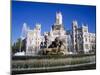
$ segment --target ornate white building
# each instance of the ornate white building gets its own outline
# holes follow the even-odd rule
[[[72,22],[72,41],[74,53],[75,52],[81,53],[79,52],[87,53],[91,52],[91,51],[96,49],[96,39],[95,41],[96,38],[95,33],[92,33],[88,32],[88,26],[87,25],[83,25],[82,23],[82,27],[78,27],[78,24],[76,20]]]
[[[47,41],[47,49],[49,46],[55,39],[57,36],[62,42],[63,40],[64,46],[65,44],[64,50],[65,48],[65,54],[68,54],[68,52],[71,53],[69,52],[76,53],[89,53],[91,51],[96,49],[95,45],[96,46],[95,38],[96,39],[95,33],[89,33],[88,30],[88,26],[84,25],[81,26],[83,27],[78,27],[78,24],[76,20],[75,19],[72,23],[72,30],[68,31],[64,29],[63,20],[62,22],[63,17],[61,12],[56,12],[56,18],[55,16],[56,21],[55,22],[52,26],[50,32],[44,32],[44,35],[41,35],[41,26],[40,24],[36,24],[36,27],[33,29],[31,29],[24,25],[25,33],[27,33],[23,36],[26,38],[26,50],[25,54],[28,55],[38,55],[39,50],[41,50],[40,47],[41,42]],[[46,36],[46,41],[45,39]]]

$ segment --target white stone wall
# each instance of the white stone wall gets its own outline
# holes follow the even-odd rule
[[[88,37],[89,35],[89,41],[90,51],[95,50],[92,48],[96,46],[96,37],[94,33],[89,33]]]
[[[83,48],[85,53],[88,53],[89,51],[89,45],[88,32],[88,27],[83,25],[82,27],[83,39]]]

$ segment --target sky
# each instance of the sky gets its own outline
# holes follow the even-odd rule
[[[91,6],[77,5],[67,4],[63,4],[47,3],[32,2],[16,1],[12,1],[11,12],[11,37],[12,42],[14,42],[20,37],[23,25],[23,23],[27,23],[27,26],[31,28],[31,29],[35,29],[34,28],[36,24],[37,23],[41,24],[41,31],[42,33],[46,31],[50,31],[51,27],[55,22],[56,11],[57,12],[59,12],[59,10],[62,14],[63,20],[63,24],[66,30],[71,30],[72,26],[72,22],[73,20],[77,20],[79,28],[80,26],[81,28],[82,24],[87,24],[89,29],[89,32],[91,32],[95,33],[96,31],[96,8],[95,6]]]

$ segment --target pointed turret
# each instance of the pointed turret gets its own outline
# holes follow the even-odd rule
[[[62,25],[62,16],[61,12],[56,12],[56,25]]]

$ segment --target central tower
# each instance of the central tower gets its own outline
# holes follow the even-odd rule
[[[66,55],[67,51],[67,40],[66,29],[65,31],[63,23],[62,18],[63,20],[62,13],[60,12],[56,12],[55,19],[55,23],[53,24],[51,29],[49,39],[50,37],[50,42],[54,41],[56,38],[59,38],[60,42],[61,40],[64,46],[64,49],[62,50],[66,50],[64,52]]]
[[[55,20],[56,18],[54,25],[52,26],[52,30],[64,30],[62,19],[62,13],[60,12],[56,12],[56,16]]]
[[[50,39],[51,37],[53,42],[55,38],[58,37],[59,37],[59,39],[63,41],[64,39],[64,43],[65,42],[67,38],[66,33],[66,29],[65,31],[63,23],[62,18],[63,20],[62,13],[60,12],[56,12],[56,17],[55,15],[56,18],[54,19],[56,19],[54,24],[53,24],[50,32],[51,36]]]
[[[56,25],[62,25],[62,16],[61,12],[56,12]]]

